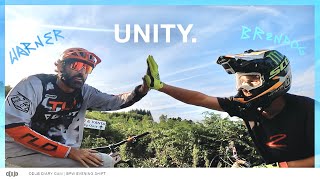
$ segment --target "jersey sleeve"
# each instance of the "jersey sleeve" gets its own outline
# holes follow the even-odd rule
[[[5,123],[6,125],[17,124],[22,124],[29,125],[31,120],[31,118],[35,113],[37,106],[41,101],[42,97],[42,92],[43,90],[41,82],[38,78],[34,76],[29,76],[31,77],[26,78],[21,81],[11,90],[6,98],[5,107],[5,115],[6,119]]]
[[[87,104],[87,109],[91,110],[104,111],[109,111],[122,109],[128,107],[132,105],[141,99],[146,95],[142,94],[138,91],[141,86],[141,85],[137,86],[132,92],[125,93],[117,95],[114,95],[101,92],[95,88],[85,84],[83,88],[84,98]]]
[[[35,113],[36,109],[38,105],[42,99],[43,87],[41,82],[38,78],[34,76],[29,77],[21,81],[11,90],[6,98],[5,107],[5,129],[6,135],[10,137],[10,139],[25,146],[26,147],[47,155],[55,157],[66,157],[70,150],[70,147],[61,144],[57,142],[53,141],[42,135],[36,132],[30,128],[31,119]]]

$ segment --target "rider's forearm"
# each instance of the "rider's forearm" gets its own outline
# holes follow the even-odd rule
[[[314,156],[310,157],[304,159],[292,161],[287,162],[289,168],[292,167],[314,167]]]
[[[199,106],[205,107],[211,109],[222,111],[221,107],[220,106],[216,97],[212,97],[199,92],[185,89],[168,85],[164,83],[163,82],[164,86],[158,91],[160,91],[167,94],[176,99],[185,103],[194,105]]]
[[[32,149],[38,152],[54,157],[63,158],[67,157],[68,154],[71,148],[71,147],[61,144],[46,137],[38,133],[27,126],[20,124],[22,125],[16,124],[14,124],[6,125],[6,129],[5,131],[7,135],[14,139],[14,141],[23,145],[28,148]]]

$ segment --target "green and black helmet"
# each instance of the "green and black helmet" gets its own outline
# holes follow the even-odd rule
[[[256,107],[260,107],[264,108],[269,106],[272,101],[278,97],[283,95],[290,89],[292,76],[289,62],[288,58],[279,52],[275,50],[259,50],[255,51],[250,49],[241,54],[230,55],[220,56],[217,61],[218,64],[222,65],[228,74],[236,74],[236,79],[238,94],[234,96],[234,100],[247,105]],[[257,80],[252,83],[243,83],[240,78],[244,76],[253,76]],[[243,89],[249,91],[252,95],[246,97],[243,93]]]

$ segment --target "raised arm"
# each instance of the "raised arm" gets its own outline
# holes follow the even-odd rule
[[[101,92],[95,88],[85,84],[83,88],[84,98],[87,109],[92,110],[105,111],[109,111],[122,109],[130,106],[142,99],[147,93],[149,89],[145,84],[140,85],[136,87],[133,91],[116,95],[109,94]]]
[[[315,159],[314,156],[313,156],[303,159],[292,161],[287,162],[288,167],[314,167],[315,163]]]
[[[148,86],[149,87],[164,93],[178,100],[188,104],[205,107],[211,109],[222,111],[223,111],[218,102],[218,99],[215,97],[209,96],[200,92],[185,89],[169,85],[162,82],[161,82],[158,70],[158,66],[153,57],[149,55],[147,59],[148,67],[147,76],[146,74],[144,78]]]
[[[200,92],[186,89],[181,88],[165,84],[164,82],[163,85],[163,86],[159,91],[164,93],[182,102],[193,105],[205,107],[211,109],[222,111],[223,111],[218,102],[218,99],[215,97],[209,96]]]

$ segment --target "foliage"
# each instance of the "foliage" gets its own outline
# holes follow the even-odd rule
[[[5,98],[9,92],[12,88],[9,84],[8,86],[5,86]]]
[[[165,115],[160,116],[159,122],[155,122],[152,117],[150,111],[140,110],[131,110],[133,111],[119,113],[91,112],[87,112],[87,118],[107,121],[106,129],[102,131],[86,129],[84,133],[84,140],[81,147],[96,147],[118,142],[130,136],[140,134],[149,131],[151,134],[139,140],[139,142],[120,146],[120,153],[124,159],[132,159],[136,167],[208,167],[212,158],[216,155],[222,152],[223,148],[227,146],[230,141],[234,141],[239,156],[248,160],[254,165],[263,163],[262,159],[257,153],[242,121],[232,121],[228,118],[222,118],[218,115],[213,113],[205,112],[203,121],[198,122],[194,122],[190,120],[182,120],[180,117],[176,118],[169,118]]]

